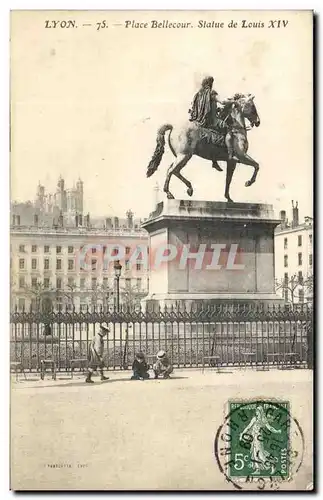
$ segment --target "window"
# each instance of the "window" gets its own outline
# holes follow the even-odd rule
[[[130,252],[130,247],[127,246],[126,249],[126,254],[128,255]]]
[[[284,284],[287,285],[288,285],[289,278],[288,273],[284,273]]]
[[[287,249],[288,247],[288,239],[286,238],[284,238],[284,249]]]
[[[97,250],[94,246],[92,249],[92,254],[94,254],[98,251]]]
[[[25,277],[20,277],[19,280],[19,288],[24,288],[25,286]]]
[[[57,278],[56,281],[56,287],[57,289],[61,289],[62,287],[62,280],[61,278]]]
[[[299,301],[300,303],[304,303],[304,290],[300,289],[299,292]]]
[[[74,279],[73,277],[69,277],[68,280],[68,286],[70,287],[74,287]]]
[[[50,249],[50,247],[48,246],[44,246],[44,253],[49,253]]]
[[[312,234],[310,234],[309,237],[309,243],[312,244]]]
[[[50,281],[49,278],[44,278],[44,288],[48,289],[50,285]]]
[[[302,235],[299,235],[298,238],[298,246],[302,246]]]
[[[47,258],[45,259],[44,260],[44,270],[49,270],[49,259]]]
[[[143,266],[139,263],[136,264],[136,269],[139,271],[141,271],[142,267]]]
[[[80,288],[83,289],[85,288],[85,278],[81,278],[80,281]]]
[[[62,247],[60,246],[56,246],[56,253],[59,254],[62,252]]]
[[[25,245],[19,245],[19,252],[25,252]]]
[[[61,270],[62,268],[62,263],[61,259],[57,259],[56,262],[56,268],[57,270]]]
[[[37,269],[37,259],[34,259],[33,257],[32,262],[32,268],[33,270]]]
[[[71,253],[69,254],[73,253],[74,249],[74,247],[72,246],[68,246],[68,253]]]
[[[108,288],[109,285],[108,278],[104,277],[106,278],[103,278],[103,286],[104,288]]]
[[[140,290],[141,290],[142,284],[142,280],[141,278],[137,278],[137,289]]]
[[[309,254],[309,266],[312,266],[313,265],[313,261],[312,254]]]
[[[128,260],[126,260],[125,263],[125,269],[126,271],[130,269],[130,264]]]
[[[96,270],[97,268],[97,259],[92,259],[91,263],[92,267],[92,270]]]
[[[130,289],[131,285],[131,280],[130,278],[126,278],[125,283],[126,288],[129,289]]]
[[[284,267],[288,267],[288,255],[285,255],[284,258]]]
[[[288,301],[288,290],[285,290],[284,293],[284,299],[287,303]]]
[[[68,262],[68,270],[73,270],[74,266],[74,261],[73,259],[69,259]]]
[[[19,298],[18,301],[18,306],[19,310],[23,310],[25,307],[25,299],[23,298]]]
[[[32,253],[36,253],[37,251],[37,245],[32,245],[32,250],[31,248]]]
[[[23,259],[19,259],[19,269],[25,269],[25,260]]]
[[[303,285],[303,275],[302,271],[299,271],[298,274],[298,281],[300,285]]]
[[[302,253],[298,253],[298,264],[299,266],[302,265]]]
[[[31,281],[31,284],[32,288],[37,288],[37,278],[33,277]]]
[[[97,286],[97,278],[92,278],[91,282],[92,290],[96,288]]]

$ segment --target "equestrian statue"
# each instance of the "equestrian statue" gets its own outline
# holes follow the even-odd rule
[[[193,188],[191,183],[180,173],[191,158],[195,155],[212,161],[212,167],[219,171],[223,171],[217,161],[225,161],[227,165],[225,195],[228,202],[234,202],[230,197],[229,191],[232,178],[237,163],[245,164],[253,167],[254,171],[251,178],[245,184],[246,188],[255,182],[259,168],[259,164],[247,154],[248,148],[246,118],[252,127],[260,125],[260,121],[254,101],[254,97],[250,94],[235,94],[233,98],[219,99],[218,94],[213,88],[214,77],[206,77],[202,82],[201,89],[195,94],[189,114],[189,120],[186,125],[178,128],[170,124],[165,124],[160,127],[157,133],[156,148],[147,169],[147,177],[151,176],[158,168],[165,150],[165,133],[169,130],[168,141],[169,147],[175,158],[168,170],[164,186],[164,191],[169,199],[175,198],[169,190],[170,180],[173,174],[187,186],[187,192],[189,196],[193,196]]]

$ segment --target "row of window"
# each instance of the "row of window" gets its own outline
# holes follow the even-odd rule
[[[20,257],[19,262],[19,270],[26,270],[26,260]],[[32,270],[38,270],[38,260],[35,258],[31,258],[31,266]],[[75,270],[75,259],[68,259],[68,270]],[[46,258],[44,260],[44,270],[50,270],[50,259]],[[62,259],[56,259],[56,270],[62,270]],[[96,270],[98,261],[97,259],[91,259],[91,266],[92,270]],[[143,268],[142,264],[138,263],[137,262],[136,267],[136,271],[141,271]],[[126,260],[125,265],[125,271],[130,270],[130,262]]]
[[[298,264],[299,266],[303,265],[303,257],[302,253],[298,253]],[[288,255],[284,255],[284,267],[288,267]],[[312,254],[309,254],[309,266],[312,266],[313,264],[313,258]]]
[[[300,289],[298,291],[298,299],[299,303],[304,303],[304,290]],[[287,303],[289,300],[289,292],[290,291],[286,290],[284,292],[284,299]]]
[[[298,284],[303,285],[304,279],[302,271],[299,271],[298,274]],[[289,276],[287,272],[285,272],[284,275],[284,281],[287,286],[289,282]]]
[[[22,245],[19,245],[19,252],[24,253],[26,252],[26,247],[24,244],[20,244]],[[39,248],[37,245],[32,245],[31,248],[31,252],[36,254]],[[63,246],[56,246],[56,253],[61,255]],[[75,250],[73,246],[68,246],[68,252],[69,254],[73,254]],[[50,253],[50,249],[51,247],[45,244],[44,249],[44,253]],[[131,247],[126,247],[125,250],[126,255],[129,255],[131,251]],[[98,248],[94,247],[91,250],[92,254],[93,254],[97,253],[97,249]],[[118,249],[116,249],[116,252],[118,252]],[[104,246],[103,249],[104,251]]]
[[[74,278],[68,278],[67,287],[72,291],[76,291],[77,287]],[[113,288],[114,283],[111,279],[109,283],[108,278],[103,278],[102,283],[103,288]],[[44,289],[48,289],[52,288],[52,284],[50,278],[44,278],[43,283]],[[26,286],[25,276],[21,276],[19,279],[19,288],[24,289]],[[34,276],[31,281],[31,287],[36,289],[39,285],[39,280]],[[88,283],[85,278],[81,278],[79,288],[85,290]],[[137,278],[135,282],[133,283],[139,291],[142,287],[142,278]],[[62,289],[63,282],[62,278],[56,278],[56,289]],[[91,278],[91,284],[90,288],[93,289],[97,288],[98,284],[97,278]],[[131,278],[125,278],[125,286],[129,288],[131,287]]]
[[[26,252],[26,247],[23,243],[22,245],[19,245],[19,252],[24,253]],[[31,248],[31,252],[36,254],[39,248],[37,245],[32,245]],[[44,253],[50,253],[50,249],[51,247],[47,245],[45,245],[44,248]],[[56,246],[56,253],[60,254],[61,252],[62,254],[62,246]],[[72,246],[68,246],[68,253],[72,254],[73,252],[74,254],[74,247]]]
[[[301,247],[302,245],[302,235],[298,235],[298,246]],[[284,239],[284,249],[287,249],[288,247],[288,239],[286,236]],[[309,243],[312,244],[312,234],[310,234],[309,237]]]

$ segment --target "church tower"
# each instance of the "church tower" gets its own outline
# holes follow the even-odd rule
[[[83,213],[83,181],[79,178],[76,185],[77,195],[77,200],[76,209],[79,213]]]

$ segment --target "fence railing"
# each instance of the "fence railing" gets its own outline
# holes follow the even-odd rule
[[[226,305],[210,307],[194,306],[190,309],[172,307],[163,309],[153,308],[144,311],[139,308],[124,308],[119,311],[110,308],[90,309],[86,311],[51,310],[15,312],[11,314],[11,362],[20,363],[26,371],[39,371],[43,359],[55,361],[57,371],[64,372],[70,371],[76,360],[87,360],[90,342],[102,323],[107,324],[111,332],[105,338],[105,362],[109,370],[130,369],[136,351],[143,351],[150,359],[161,349],[166,351],[175,367],[194,367],[216,365],[220,367],[297,367],[312,368],[313,348],[313,312],[311,307],[305,304],[296,306],[292,309],[282,306],[272,306]]]

